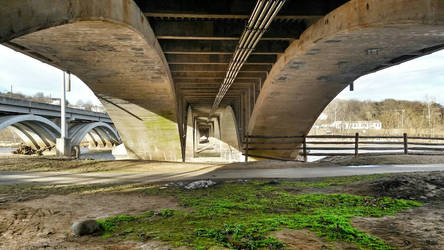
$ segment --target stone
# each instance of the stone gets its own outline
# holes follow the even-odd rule
[[[77,222],[72,225],[72,233],[73,231],[74,235],[79,236],[95,234],[102,232],[102,229],[100,225],[97,221],[93,220],[84,220],[86,221]]]
[[[266,185],[277,185],[281,183],[279,181],[274,179],[275,180],[271,180],[266,183]]]
[[[185,189],[189,190],[193,190],[198,189],[207,188],[216,184],[216,182],[209,180],[198,180],[200,181],[195,181],[190,183],[184,187]]]

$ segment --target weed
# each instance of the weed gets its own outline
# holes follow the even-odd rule
[[[185,191],[179,188],[170,188],[166,189],[154,188],[147,189],[145,193],[160,195],[172,195],[179,199],[182,206],[188,210],[163,210],[157,213],[149,212],[139,216],[121,216],[113,217],[100,221],[106,232],[105,237],[120,237],[124,239],[140,240],[155,239],[169,242],[175,246],[193,247],[197,249],[207,249],[213,246],[220,246],[235,249],[259,249],[263,248],[274,249],[285,248],[284,244],[277,239],[268,235],[272,232],[285,228],[294,229],[308,229],[329,240],[344,241],[358,245],[362,248],[383,249],[393,249],[389,245],[380,239],[360,231],[352,226],[350,222],[353,216],[374,217],[380,217],[386,215],[393,215],[402,210],[421,205],[420,202],[343,194],[292,194],[285,190],[295,186],[303,185],[307,187],[322,187],[332,185],[359,181],[365,178],[349,178],[345,177],[340,179],[327,179],[323,181],[311,183],[284,182],[277,185],[272,185],[262,181],[254,181],[246,184],[234,183],[225,183],[211,188],[189,191]],[[366,179],[381,177],[375,176]]]

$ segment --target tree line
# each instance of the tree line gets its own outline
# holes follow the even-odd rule
[[[318,119],[317,124],[330,124],[336,121],[372,121],[377,120],[382,123],[383,129],[387,130],[394,129],[407,131],[417,131],[413,134],[432,134],[440,131],[444,131],[444,107],[440,104],[435,102],[434,98],[426,97],[425,102],[388,99],[381,101],[369,101],[347,100],[335,99],[327,106],[323,113],[323,119]]]
[[[50,95],[46,95],[42,92],[38,92],[33,95],[26,95],[21,93],[1,92],[0,91],[0,96],[5,97],[30,101],[35,102],[43,103],[52,104],[56,101],[60,102],[60,98],[54,98]],[[75,104],[71,104],[67,99],[66,103],[68,107],[82,107],[86,110],[91,111],[95,105],[89,100],[85,102],[81,100],[78,100]]]

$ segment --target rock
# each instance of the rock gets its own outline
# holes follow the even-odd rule
[[[188,190],[192,190],[196,189],[207,188],[216,184],[216,182],[209,180],[200,180],[198,181],[192,182],[185,186],[184,188]]]
[[[422,200],[426,201],[437,200],[441,200],[444,195],[444,189],[442,188],[444,185],[444,175],[437,173],[430,173],[421,175],[417,174],[392,176],[370,182],[370,188],[376,196],[389,196],[395,198],[415,200]]]
[[[100,225],[97,221],[93,220],[84,220],[86,221],[77,222],[73,224],[72,229],[74,235],[79,236],[85,235],[96,234],[100,233],[102,230],[101,226]]]
[[[271,180],[264,184],[269,185],[277,185],[281,183],[277,180],[273,179],[274,180]]]
[[[185,184],[182,182],[176,182],[178,183],[174,182],[170,182],[172,183],[168,183],[163,186],[166,187],[184,187]]]

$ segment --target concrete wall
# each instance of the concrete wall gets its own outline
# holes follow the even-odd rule
[[[61,1],[45,0],[34,1],[24,0],[4,0],[0,7],[0,42],[14,49],[64,70],[71,71],[86,83],[102,101],[120,134],[129,152],[133,157],[145,159],[162,160],[181,160],[182,156],[180,140],[181,127],[176,124],[181,122],[178,114],[174,88],[168,66],[159,45],[147,20],[132,0],[65,0]]]
[[[242,152],[239,140],[238,127],[237,129],[235,115],[231,106],[226,106],[222,111],[220,117],[220,124],[221,156],[224,160],[229,161],[242,161]]]
[[[402,62],[431,52],[444,46],[444,0],[352,0],[328,14],[304,32],[299,40],[294,41],[274,65],[267,78],[254,108],[248,127],[249,134],[254,135],[283,136],[307,134],[319,115],[332,99],[358,77]],[[265,155],[293,159],[297,157],[297,151],[270,151],[268,152],[251,152],[257,155]],[[298,145],[292,144],[285,147]]]

